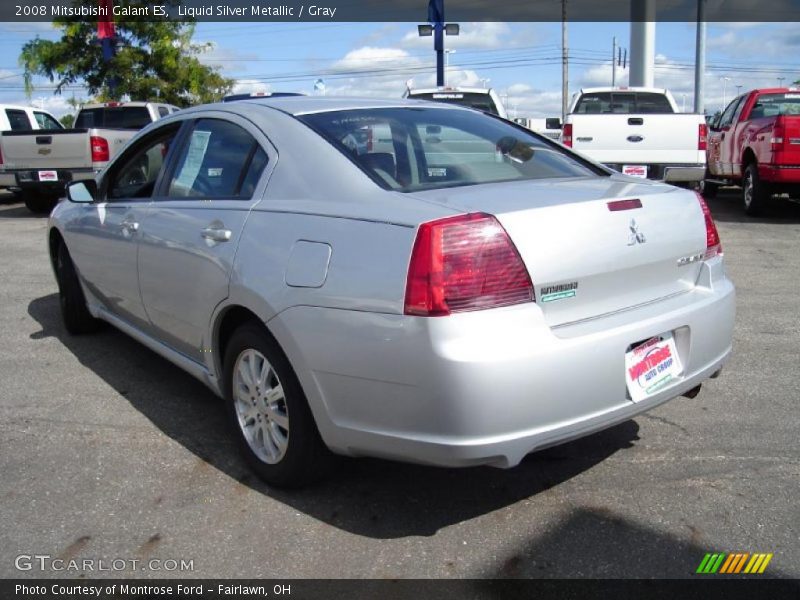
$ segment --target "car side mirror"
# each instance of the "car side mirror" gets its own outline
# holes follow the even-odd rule
[[[90,203],[96,200],[97,192],[97,182],[93,179],[86,179],[88,180],[73,181],[66,186],[66,194],[68,201],[76,203]]]
[[[562,124],[560,118],[556,117],[554,118],[547,118],[545,124],[547,129],[562,129]]]

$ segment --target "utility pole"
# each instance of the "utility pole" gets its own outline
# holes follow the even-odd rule
[[[569,88],[568,81],[568,43],[567,20],[567,0],[561,0],[562,4],[562,111],[561,120],[563,124],[566,120],[568,108],[568,93]]]
[[[615,35],[612,40],[612,79],[611,83],[612,87],[616,87],[616,67],[617,39]]]
[[[704,82],[706,58],[706,33],[705,10],[705,0],[697,0],[696,46],[695,75],[695,85],[694,112],[704,114]]]

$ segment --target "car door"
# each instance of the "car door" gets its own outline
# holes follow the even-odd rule
[[[205,337],[211,316],[216,306],[227,297],[232,264],[241,233],[251,208],[261,197],[267,175],[277,155],[264,135],[245,119],[226,113],[203,113],[190,121],[174,163],[143,224],[138,263],[141,296],[156,337],[191,359],[201,362],[209,342]]]
[[[142,225],[155,189],[161,178],[170,148],[180,128],[180,123],[163,127],[142,138],[118,157],[100,181],[98,193],[99,201],[86,206],[81,217],[68,225],[67,240],[72,256],[92,294],[102,302],[107,310],[139,329],[147,330],[149,323],[139,293],[137,254]]]
[[[733,100],[725,110],[720,118],[719,125],[719,154],[720,174],[727,177],[731,175],[731,141],[733,137],[733,133],[731,130],[735,112],[743,100],[743,96]]]

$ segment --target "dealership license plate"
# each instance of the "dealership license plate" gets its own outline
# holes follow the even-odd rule
[[[57,182],[58,178],[57,171],[48,170],[46,171],[38,171],[38,178],[40,182]]]
[[[682,367],[677,351],[673,335],[669,332],[650,339],[629,350],[625,355],[625,374],[627,386],[632,400],[636,402],[647,398],[655,394],[679,378],[682,373]]]
[[[623,165],[622,170],[623,174],[635,177],[642,178],[647,178],[647,166],[639,165]]]

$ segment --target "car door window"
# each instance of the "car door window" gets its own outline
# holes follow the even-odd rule
[[[12,109],[6,109],[6,113],[9,123],[11,131],[18,131],[31,130],[32,126],[25,111]]]
[[[152,196],[159,175],[164,168],[168,151],[181,125],[175,124],[165,128],[143,140],[121,157],[112,173],[107,195],[109,200],[128,198],[148,198]]]
[[[195,125],[176,160],[176,168],[171,178],[167,195],[171,198],[200,199],[244,199],[252,197],[256,184],[268,161],[267,155],[252,135],[238,125],[220,119],[201,119]]]
[[[167,107],[163,106],[159,106],[158,109],[159,115],[161,118],[165,117],[169,115],[169,110]]]
[[[34,116],[40,128],[40,129],[47,130],[62,129],[61,124],[48,114],[41,112],[34,112]]]
[[[737,98],[732,101],[725,110],[720,118],[718,126],[721,128],[728,126],[732,123],[733,116],[742,98]]]

